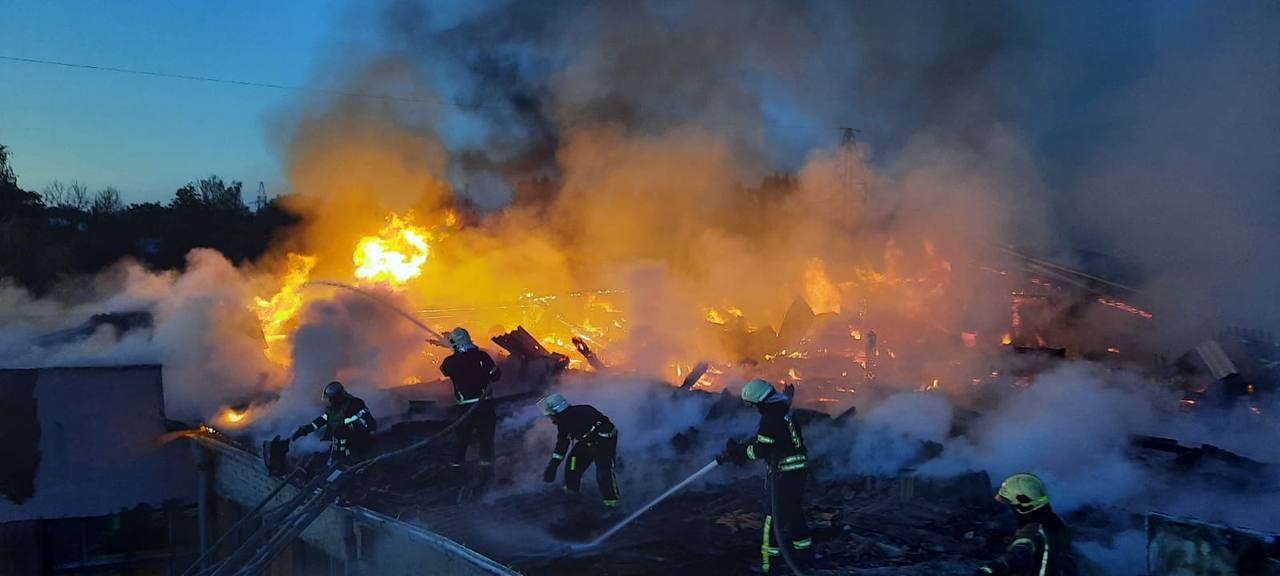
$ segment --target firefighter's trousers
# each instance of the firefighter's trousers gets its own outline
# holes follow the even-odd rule
[[[582,478],[587,468],[595,463],[597,483],[605,506],[616,506],[619,499],[615,470],[618,433],[615,428],[607,438],[595,433],[589,438],[577,442],[567,457],[565,476],[565,491],[571,493],[579,492]]]
[[[455,449],[452,461],[453,465],[461,465],[465,463],[468,448],[474,439],[478,445],[479,461],[481,465],[492,465],[494,457],[494,442],[497,417],[493,402],[488,399],[482,399],[476,406],[466,421],[462,422],[457,428]],[[472,408],[472,405],[463,404],[455,408],[456,413],[459,418]]]
[[[779,557],[782,553],[780,546],[785,544],[777,542],[774,533],[775,525],[781,533],[782,539],[790,545],[796,556],[806,559],[811,553],[812,541],[803,506],[803,495],[808,472],[805,468],[786,472],[772,471],[766,476],[765,507],[761,550],[762,556],[762,567],[766,572],[770,569],[771,559]]]

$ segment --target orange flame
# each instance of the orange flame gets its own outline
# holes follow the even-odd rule
[[[804,297],[814,312],[819,314],[830,312],[839,313],[841,308],[841,296],[838,288],[828,275],[823,261],[813,257],[807,263],[804,272]]]
[[[283,284],[279,291],[269,299],[259,297],[255,299],[254,313],[258,317],[266,344],[265,355],[272,361],[286,365],[289,360],[289,352],[287,342],[287,332],[302,304],[300,288],[307,280],[316,263],[315,257],[289,253],[287,257],[287,270]]]
[[[397,287],[420,275],[430,252],[428,241],[430,234],[426,229],[410,224],[411,216],[401,217],[393,211],[388,218],[388,224],[381,229],[378,236],[367,236],[360,239],[352,257],[356,268],[354,273],[357,278],[370,281],[382,281]]]
[[[233,407],[228,407],[221,411],[216,419],[219,423],[232,428],[237,428],[243,423],[247,424],[246,419],[252,412],[252,406],[246,406],[238,410]]]

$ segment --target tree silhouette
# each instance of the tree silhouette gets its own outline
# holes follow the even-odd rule
[[[101,190],[94,196],[90,209],[93,214],[98,215],[114,214],[123,210],[124,206],[119,191],[115,188],[109,186]]]
[[[87,187],[75,180],[66,185],[55,179],[41,191],[45,203],[49,206],[80,211],[90,208],[91,200]]]
[[[62,280],[96,273],[127,256],[153,269],[179,269],[186,265],[186,255],[192,248],[211,247],[237,263],[253,260],[264,254],[281,230],[297,223],[299,217],[286,211],[274,200],[251,212],[242,199],[242,184],[212,175],[189,183],[176,190],[174,197],[166,204],[152,202],[125,206],[120,191],[108,186],[91,195],[82,183],[53,181],[39,194],[20,189],[10,162],[10,149],[0,144],[0,281],[12,280],[40,295]]]
[[[18,185],[17,179],[10,162],[10,152],[6,146],[0,144],[0,221],[4,221],[16,215],[30,213],[42,209],[44,205],[39,195],[22,189]]]

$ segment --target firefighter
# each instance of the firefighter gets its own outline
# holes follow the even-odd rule
[[[1075,574],[1074,561],[1071,555],[1071,541],[1068,528],[1060,517],[1052,510],[1046,488],[1042,480],[1032,473],[1017,473],[1003,481],[995,497],[997,501],[1009,505],[1015,514],[1019,527],[1010,546],[1000,557],[975,571],[974,575],[1045,576],[1071,576]]]
[[[741,397],[749,405],[756,407],[760,415],[756,437],[751,441],[743,443],[731,438],[726,443],[725,450],[716,459],[721,463],[728,461],[742,466],[747,460],[763,460],[767,465],[765,509],[761,550],[763,570],[768,573],[772,559],[784,553],[780,546],[790,545],[796,556],[809,557],[812,547],[812,539],[804,516],[803,493],[808,474],[807,465],[807,451],[800,426],[793,419],[791,404],[794,390],[791,386],[781,393],[763,379],[753,379],[742,388]],[[784,541],[778,543],[778,533]]]
[[[561,461],[568,459],[564,479],[564,491],[572,496],[580,491],[581,480],[587,468],[595,463],[597,482],[604,506],[615,509],[619,504],[619,495],[615,472],[618,430],[609,418],[590,405],[571,405],[561,394],[553,393],[539,401],[539,408],[556,424],[558,432],[556,446],[543,474],[543,480],[548,483],[554,482]],[[571,440],[574,446],[569,450]]]
[[[290,438],[295,441],[320,429],[325,428],[324,438],[330,441],[329,464],[348,464],[361,460],[367,456],[372,446],[372,436],[376,429],[376,423],[363,400],[348,393],[340,382],[332,381],[324,387],[322,395],[326,408],[324,412],[310,423],[300,426]]]
[[[442,373],[451,379],[457,404],[456,411],[459,417],[470,412],[469,418],[458,426],[456,434],[456,446],[451,462],[452,467],[459,468],[464,465],[468,448],[474,439],[479,446],[479,465],[486,471],[484,475],[488,478],[493,466],[496,413],[493,405],[491,384],[500,378],[501,371],[489,354],[475,346],[468,331],[458,326],[449,333],[449,341],[454,353],[443,360],[440,368]]]

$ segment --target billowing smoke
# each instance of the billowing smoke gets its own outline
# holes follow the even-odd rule
[[[320,395],[326,383],[339,380],[349,392],[363,399],[374,414],[383,417],[401,415],[406,410],[387,392],[388,388],[414,383],[435,372],[432,358],[425,355],[428,335],[390,311],[385,304],[362,295],[339,294],[311,301],[302,312],[297,329],[290,337],[293,350],[289,385],[281,392],[279,401],[267,406],[271,414],[254,425],[259,436],[288,435],[297,426],[310,421],[324,410]],[[397,302],[393,294],[377,294],[383,302]]]
[[[166,416],[177,420],[204,421],[220,406],[248,401],[283,385],[284,368],[265,359],[263,333],[251,309],[254,285],[249,272],[238,270],[220,254],[211,250],[195,250],[189,255],[185,272],[152,272],[126,261],[87,282],[74,283],[75,288],[35,301],[20,289],[9,287],[3,291],[7,309],[22,314],[5,326],[3,355],[5,367],[32,368],[55,366],[110,366],[134,364],[158,364],[164,367]],[[137,326],[90,325],[85,322],[97,314],[139,312],[150,314],[150,321]],[[85,327],[91,333],[78,335],[71,333]]]
[[[1267,223],[1275,220],[1277,181],[1274,100],[1280,51],[1270,37],[1280,17],[1274,2],[1254,1],[1223,10],[1196,5],[1086,3],[1057,8],[1010,2],[975,7],[929,3],[706,1],[673,6],[647,2],[477,2],[458,5],[397,0],[383,7],[384,51],[418,65],[448,103],[444,115],[468,127],[454,144],[462,158],[493,154],[487,162],[468,162],[463,172],[497,172],[513,183],[520,177],[574,169],[566,156],[579,130],[608,125],[630,137],[649,138],[695,128],[720,138],[736,163],[733,178],[756,179],[769,169],[802,167],[813,150],[831,147],[838,126],[858,127],[878,172],[895,175],[947,165],[963,169],[948,180],[975,184],[982,195],[935,185],[927,189],[961,207],[989,201],[979,209],[961,212],[969,233],[1097,266],[1081,249],[1111,253],[1132,266],[1106,265],[1103,272],[1149,289],[1148,299],[1192,331],[1226,307],[1234,321],[1275,324],[1280,318],[1267,296],[1276,286],[1275,276],[1249,263],[1267,260]],[[871,182],[871,197],[895,205],[901,193]]]
[[[1079,248],[1112,252],[1137,266],[1100,270],[1149,291],[1143,297],[1177,328],[1199,328],[1196,311],[1262,306],[1274,275],[1221,260],[1203,228],[1181,226],[1186,214],[1205,214],[1241,254],[1268,250],[1257,225],[1277,204],[1262,199],[1277,183],[1266,137],[1275,115],[1262,104],[1275,89],[1276,48],[1263,32],[1278,18],[1274,5],[1258,2],[1208,16],[1195,6],[1085,4],[1064,8],[1000,2],[979,7],[927,3],[751,2],[483,2],[455,5],[399,0],[377,7],[382,29],[371,74],[342,72],[367,92],[404,88],[438,99],[438,106],[339,103],[310,111],[289,148],[296,187],[313,217],[302,245],[326,258],[328,241],[344,259],[354,236],[389,209],[416,208],[430,221],[450,205],[482,204],[434,253],[409,299],[440,307],[465,307],[480,337],[512,327],[510,313],[489,311],[524,294],[562,294],[592,288],[625,288],[631,326],[604,354],[635,372],[669,378],[664,365],[678,358],[733,359],[740,350],[702,329],[705,307],[740,308],[755,324],[777,327],[793,298],[844,312],[870,300],[882,339],[914,342],[923,349],[910,362],[930,368],[943,364],[961,329],[989,335],[1007,322],[1007,291],[955,268],[989,260],[1006,244],[1089,266]],[[875,390],[860,395],[868,413],[846,462],[866,470],[890,470],[914,459],[917,440],[944,445],[934,473],[979,468],[1001,474],[1036,465],[1065,490],[1064,507],[1116,503],[1134,494],[1108,486],[1140,475],[1126,454],[1128,435],[1168,424],[1135,376],[1098,375],[1093,368],[1069,366],[980,419],[959,421],[952,403],[968,406],[964,389],[946,385],[949,396],[892,396],[879,405]],[[1251,151],[1233,159],[1194,153],[1203,138],[1174,138],[1179,117],[1214,118],[1227,107],[1238,120],[1206,132],[1231,136],[1209,144],[1209,153],[1236,142]],[[1262,206],[1242,216],[1241,203],[1217,201],[1213,191],[1226,189]],[[918,389],[919,373],[877,382],[889,388]],[[778,169],[798,176],[773,188],[755,184]],[[1068,330],[1087,340],[1097,319],[1087,317]],[[854,144],[836,147],[840,127],[858,128]],[[1082,458],[1098,467],[1086,476],[1070,467]],[[1235,273],[1251,279],[1219,291]],[[1239,178],[1225,178],[1233,165],[1245,166]],[[1219,82],[1175,81],[1179,74]],[[1265,309],[1253,320],[1274,322]],[[1075,420],[1098,421],[1074,430]]]
[[[996,399],[974,399],[965,367],[951,364],[964,332],[996,342],[1009,321],[1008,288],[973,271],[1011,245],[1085,267],[1096,264],[1081,248],[1120,257],[1097,272],[1133,285],[1171,329],[1142,338],[1199,339],[1216,318],[1275,326],[1280,276],[1262,263],[1276,259],[1280,152],[1276,147],[1280,6],[1261,0],[1232,5],[959,3],[715,0],[685,3],[492,0],[450,3],[392,0],[373,7],[377,42],[323,69],[326,87],[336,78],[360,93],[413,95],[404,99],[333,98],[290,110],[284,153],[303,230],[278,248],[318,258],[311,277],[351,280],[353,246],[395,211],[439,232],[419,278],[379,294],[440,324],[465,321],[480,342],[519,323],[552,340],[617,317],[621,333],[598,350],[617,372],[604,380],[560,384],[574,400],[598,405],[621,425],[624,459],[657,458],[670,464],[622,480],[639,493],[680,476],[688,460],[712,456],[726,435],[750,431],[750,413],[705,424],[712,397],[677,402],[649,387],[653,377],[671,379],[670,364],[708,359],[734,365],[717,385],[732,388],[754,370],[738,361],[780,351],[708,330],[704,315],[738,310],[750,328],[777,329],[798,295],[817,311],[874,319],[882,343],[893,343],[909,369],[847,392],[864,415],[852,423],[815,425],[811,444],[841,474],[891,474],[910,466],[922,474],[1034,471],[1047,478],[1060,509],[1158,507],[1269,528],[1259,506],[1208,507],[1224,494],[1210,486],[1181,485],[1131,457],[1130,436],[1171,431],[1267,460],[1275,429],[1190,427],[1166,408],[1177,402],[1134,374],[1075,363],[1041,375],[1032,386]],[[278,287],[276,266],[238,270],[212,253],[195,252],[186,273],[151,274],[129,266],[95,297],[33,302],[11,289],[0,292],[5,306],[55,314],[145,302],[157,311],[156,337],[112,344],[111,361],[164,361],[175,411],[207,413],[241,395],[266,391],[280,396],[263,428],[282,433],[319,407],[315,394],[327,379],[342,379],[383,411],[378,389],[434,374],[416,330],[360,298],[318,296],[303,306],[289,338],[290,366],[259,361],[262,345],[233,319]],[[42,328],[33,320],[2,334],[15,366],[91,362],[98,336],[50,356],[22,348]],[[522,439],[529,455],[549,452],[551,428],[530,406],[503,426],[532,431]],[[851,326],[829,321],[813,343],[850,346]],[[1084,340],[1105,326],[1087,315],[1068,329]],[[693,428],[700,436],[680,457],[670,439]],[[512,463],[517,473],[534,481],[541,456]],[[1094,552],[1130,554],[1127,536]],[[555,300],[591,311],[584,318],[548,304]],[[606,289],[626,294],[620,303],[595,297]],[[914,393],[932,378],[943,393]]]

